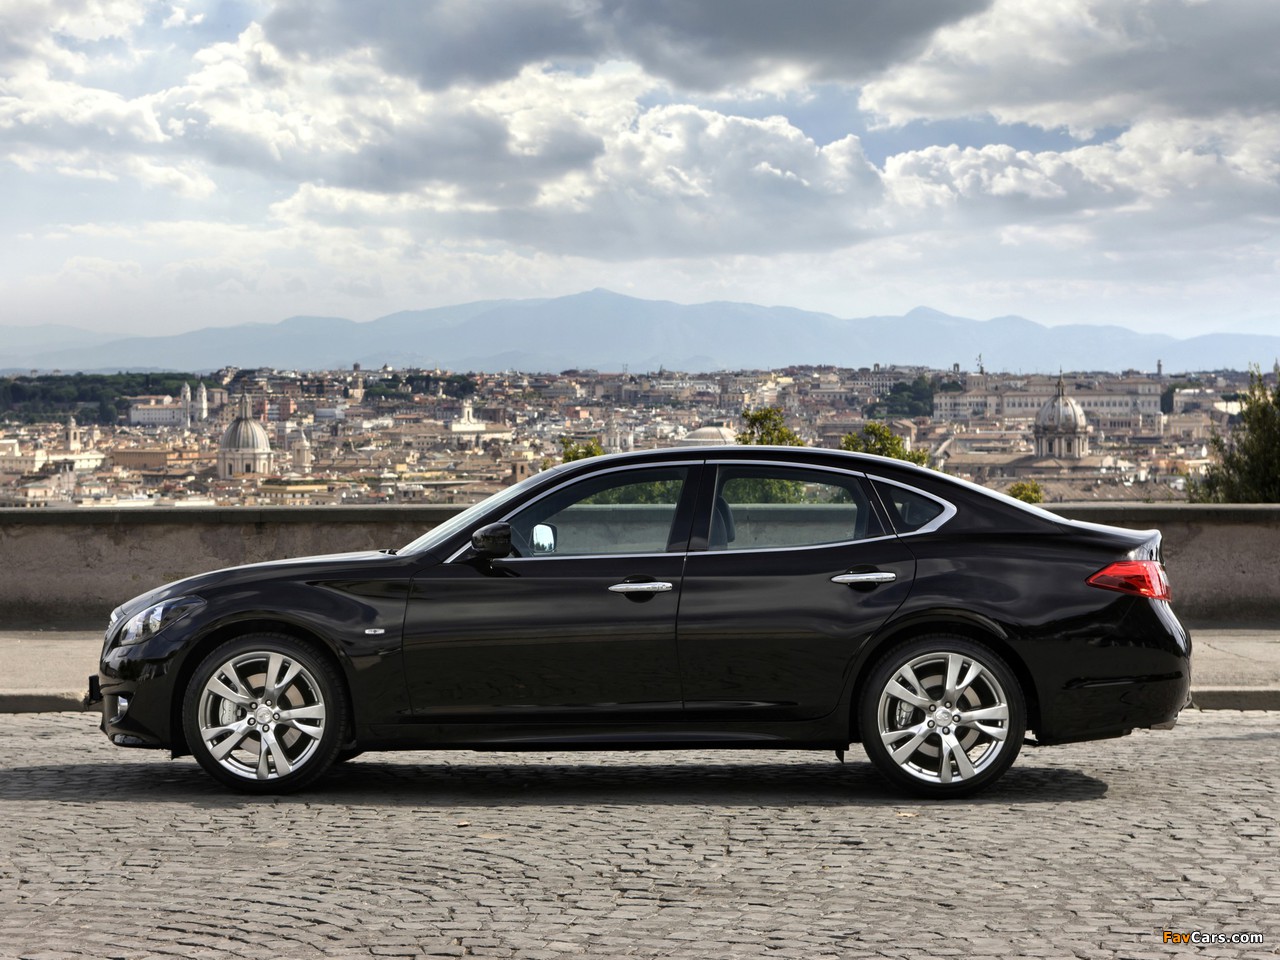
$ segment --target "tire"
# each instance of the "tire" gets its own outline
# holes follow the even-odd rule
[[[217,647],[197,666],[186,688],[183,704],[183,723],[189,749],[206,772],[225,785],[251,794],[288,793],[310,785],[330,767],[347,741],[348,709],[344,687],[336,667],[311,644],[286,635],[262,633],[235,638]]]
[[[987,646],[960,637],[932,634],[891,650],[871,670],[857,709],[863,746],[873,764],[893,784],[920,795],[941,798],[966,796],[987,788],[1011,766],[1020,750],[1027,725],[1025,699],[1015,675],[1002,658]]]

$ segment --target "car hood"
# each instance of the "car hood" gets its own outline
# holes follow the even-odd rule
[[[366,564],[403,562],[403,558],[381,551],[358,551],[260,562],[214,570],[170,582],[128,600],[113,611],[112,621],[130,616],[160,601],[175,597],[199,593],[212,587],[220,588],[251,581],[283,577],[319,575],[330,571],[347,570]]]

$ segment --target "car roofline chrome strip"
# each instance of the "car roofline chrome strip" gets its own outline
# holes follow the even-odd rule
[[[704,461],[705,465],[723,466],[742,465],[780,467],[798,470],[812,470],[836,473],[846,476],[860,477],[864,478],[868,476],[865,472],[848,468],[832,466],[824,464],[797,464],[788,461],[756,459],[719,459],[710,456]]]

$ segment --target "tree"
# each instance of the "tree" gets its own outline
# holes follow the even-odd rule
[[[559,439],[562,449],[562,459],[565,463],[602,455],[605,452],[598,439],[594,438],[580,443],[567,436],[563,436]]]
[[[934,389],[929,379],[923,374],[910,383],[900,382],[893,385],[887,394],[864,409],[864,415],[873,418],[919,417],[932,415]]]
[[[1217,434],[1210,440],[1217,462],[1210,466],[1203,480],[1191,485],[1189,495],[1193,502],[1216,503],[1280,503],[1280,382],[1273,388],[1268,388],[1259,368],[1251,369],[1249,389],[1241,398],[1242,406],[1238,421],[1227,438]],[[1275,370],[1280,380],[1280,364]]]
[[[1044,490],[1036,480],[1015,481],[1005,490],[1006,494],[1014,498],[1030,504],[1038,504],[1044,502]]]
[[[753,410],[745,409],[741,412],[745,428],[736,435],[737,442],[741,444],[756,445],[805,446],[804,441],[797,432],[786,426],[784,412],[780,407],[764,407]]]
[[[891,432],[888,426],[882,423],[870,422],[865,425],[860,433],[845,434],[841,441],[840,449],[852,452],[868,453],[903,460],[922,466],[928,466],[928,453],[924,450],[908,450],[904,440]]]

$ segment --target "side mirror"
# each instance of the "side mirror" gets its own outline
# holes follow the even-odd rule
[[[496,559],[509,556],[512,550],[511,529],[510,524],[505,522],[495,522],[480,528],[473,533],[471,542],[472,548],[478,556],[489,559]]]
[[[534,554],[550,554],[555,552],[556,546],[556,528],[549,524],[536,524],[532,530],[532,549]]]

